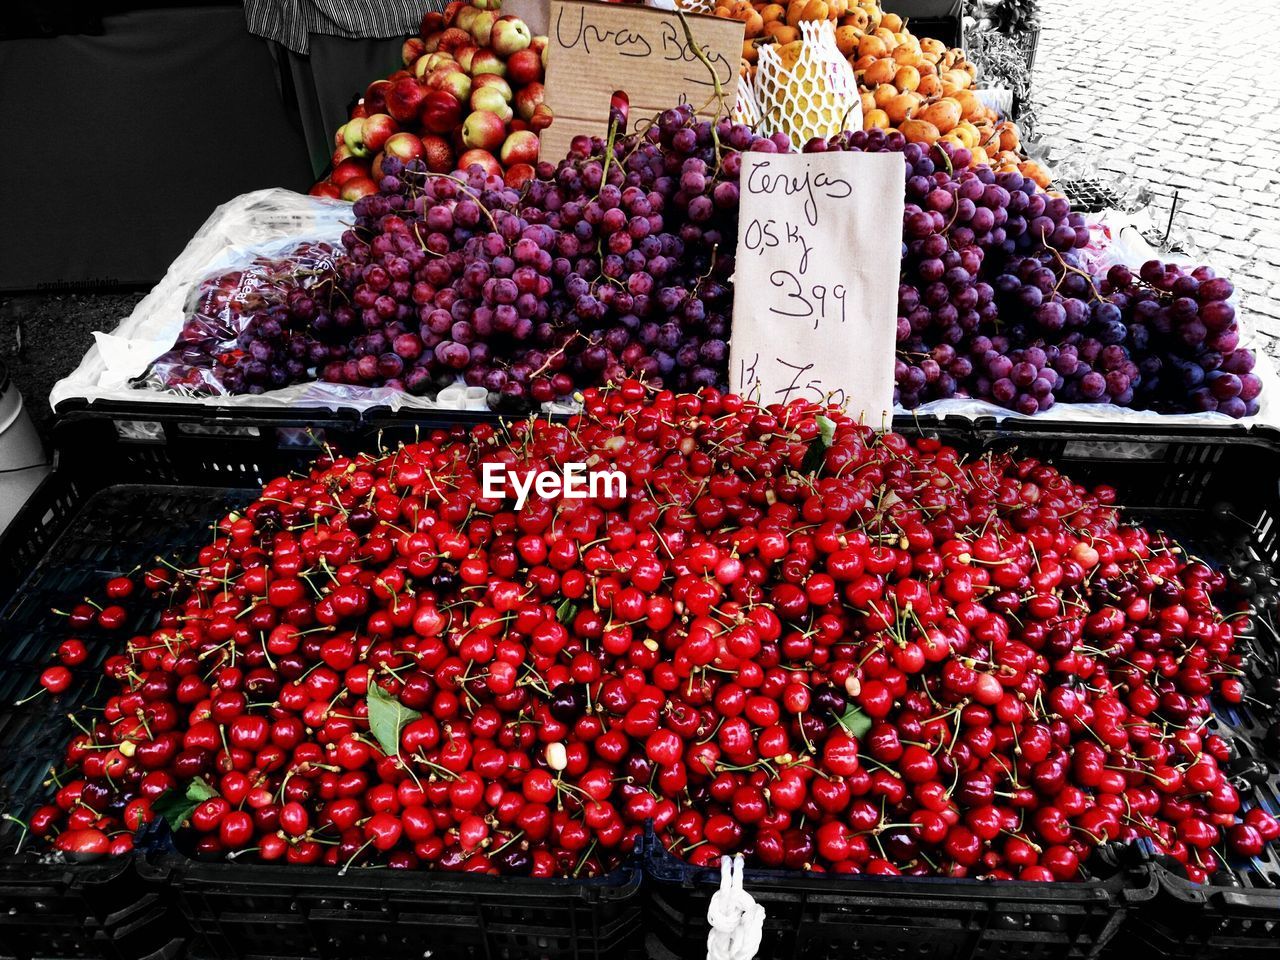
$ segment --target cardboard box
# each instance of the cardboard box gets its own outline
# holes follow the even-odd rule
[[[684,14],[694,40],[714,69],[723,97],[723,109],[717,101],[713,76],[688,42],[678,13],[645,7],[574,0],[551,0],[548,32],[549,41],[545,100],[556,118],[541,135],[541,158],[555,162],[564,157],[575,134],[607,136],[611,95],[617,90],[627,94],[630,128],[672,106],[688,102],[705,117],[729,111],[735,101],[744,31],[742,22],[707,16]]]

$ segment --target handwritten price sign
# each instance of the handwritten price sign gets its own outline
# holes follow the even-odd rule
[[[897,154],[832,153],[781,155],[749,153],[743,155],[730,366],[731,385],[735,391],[769,405],[799,399],[836,403],[877,428],[891,410],[904,191],[902,160]]]

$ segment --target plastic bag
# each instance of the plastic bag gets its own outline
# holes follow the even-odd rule
[[[761,111],[761,133],[785,133],[798,151],[812,137],[829,138],[844,131],[862,129],[861,99],[852,67],[836,46],[834,28],[830,21],[800,21],[801,39],[781,46],[771,44],[760,47],[755,83],[755,95]]]
[[[334,261],[341,251],[329,244],[306,241],[280,257],[258,256],[243,268],[208,276],[195,286],[188,300],[185,321],[174,346],[155,360],[138,382],[141,387],[184,391],[197,394],[262,393],[269,385],[272,374],[295,381],[315,379],[305,343],[289,344],[294,355],[278,358],[271,356],[267,344],[250,336],[256,326],[280,322],[291,291],[307,292],[313,302],[331,298],[337,278]]]

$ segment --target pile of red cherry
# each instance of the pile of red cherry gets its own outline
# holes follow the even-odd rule
[[[80,856],[129,849],[133,830],[164,816],[195,855],[348,866],[365,863],[544,876],[601,874],[631,850],[648,820],[673,854],[700,865],[737,850],[760,866],[856,873],[1074,879],[1097,844],[1146,837],[1203,880],[1229,851],[1252,855],[1280,834],[1275,818],[1242,805],[1224,770],[1229,744],[1204,729],[1214,696],[1240,701],[1239,618],[1214,605],[1225,578],[1163,536],[1120,521],[1112,488],[1086,490],[1046,464],[1005,454],[967,457],[935,440],[874,433],[836,411],[802,403],[762,409],[729,394],[673,395],[630,383],[586,393],[583,413],[567,424],[532,421],[434,432],[417,443],[373,455],[321,458],[310,474],[273,479],[254,503],[218,522],[216,538],[187,567],[156,567],[144,580],[171,600],[154,633],[134,637],[103,665],[114,691],[70,743],[56,798],[32,816],[31,831]],[[512,502],[482,497],[481,464],[488,460],[522,472],[581,462],[627,475],[627,497]],[[70,674],[53,665],[43,683],[59,693]],[[68,639],[58,656],[74,666],[85,647]],[[72,616],[111,618],[82,605]]]

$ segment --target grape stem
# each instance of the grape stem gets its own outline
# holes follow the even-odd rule
[[[541,365],[535,370],[531,372],[530,378],[537,376],[547,369],[552,359],[566,351],[570,343],[580,337],[584,339],[588,339],[579,331],[574,331],[572,336],[563,344],[554,351],[550,353]]]
[[[423,171],[416,174],[429,178],[438,178],[450,180],[458,184],[476,201],[477,205],[487,218],[492,226],[495,233],[501,233],[491,212],[482,202],[479,194],[464,180],[451,174],[437,173],[429,171]]]
[[[725,98],[722,86],[714,68],[707,57],[704,51],[694,38],[686,16],[682,10],[676,9],[676,14],[680,21],[687,43],[694,54],[707,69],[711,76],[714,92],[714,98],[717,103],[717,110],[711,126],[711,133],[715,147],[716,163],[716,172],[718,173],[721,161],[721,145],[716,125],[714,121],[725,113]]]

